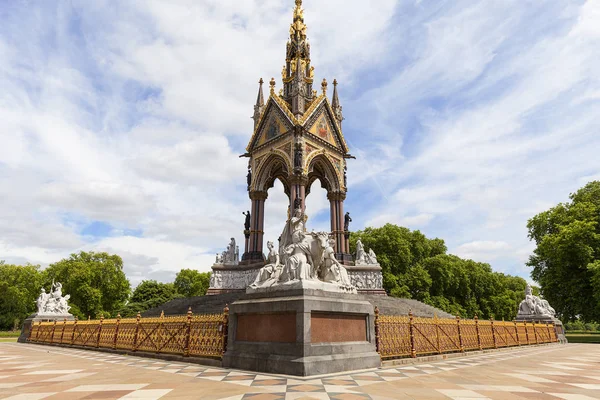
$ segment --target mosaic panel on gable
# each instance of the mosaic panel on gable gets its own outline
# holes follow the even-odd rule
[[[327,115],[323,112],[317,117],[317,118],[314,124],[309,128],[308,132],[317,137],[321,139],[326,141],[335,147],[339,147],[335,137],[335,131],[332,124]]]
[[[279,112],[275,111],[271,111],[270,115],[267,118],[266,122],[263,127],[261,135],[257,145],[260,146],[276,138],[290,130],[288,126],[283,120]]]

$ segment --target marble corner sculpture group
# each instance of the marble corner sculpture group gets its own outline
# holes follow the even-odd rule
[[[531,286],[528,284],[525,291],[525,299],[520,303],[518,312],[517,319],[537,318],[541,317],[554,318],[556,314],[555,310],[549,305],[548,301],[537,296],[533,295]]]
[[[312,375],[377,367],[382,364],[376,347],[375,310],[367,298],[356,294],[385,295],[381,266],[373,249],[366,249],[361,240],[357,240],[355,253],[350,255],[349,226],[352,219],[344,207],[347,191],[347,160],[352,159],[342,132],[343,114],[338,95],[337,80],[333,80],[333,94],[331,100],[327,97],[328,82],[324,79],[321,83],[322,94],[313,89],[315,69],[311,65],[310,48],[301,0],[296,0],[282,74],[283,88],[276,94],[274,77],[270,82],[270,96],[265,100],[261,78],[253,116],[254,124],[253,134],[242,157],[248,158],[247,188],[252,207],[244,215],[244,250],[240,260],[240,250],[233,236],[225,251],[216,254],[207,295],[217,296],[239,291],[241,297],[229,305],[222,366],[258,371],[298,375]],[[265,202],[276,179],[280,181],[289,200],[288,216],[276,247],[273,241],[266,242],[268,254],[263,253]],[[305,201],[317,179],[326,191],[330,206],[330,232],[307,231]],[[62,296],[62,285],[55,283],[50,294],[43,289],[37,301],[38,314],[27,320],[61,319],[68,314],[68,296]],[[525,299],[520,305],[517,320],[560,323],[547,301],[533,295],[528,285]]]
[[[70,315],[69,311],[71,307],[68,304],[68,300],[70,299],[70,295],[62,296],[62,284],[59,282],[53,283],[51,293],[47,293],[45,288],[41,288],[41,292],[36,301],[37,309],[37,316],[46,316],[50,317]]]

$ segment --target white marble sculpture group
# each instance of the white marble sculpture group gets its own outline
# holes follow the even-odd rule
[[[52,288],[51,293],[47,293],[45,289],[41,287],[41,292],[36,301],[37,307],[37,315],[70,315],[69,311],[71,307],[67,303],[71,295],[62,296],[62,284],[58,282],[52,284]]]
[[[327,232],[313,232],[307,233],[305,229],[305,216],[300,209],[296,209],[293,216],[287,222],[280,239],[279,252],[275,251],[273,242],[268,242],[267,246],[269,250],[268,264],[261,268],[255,280],[250,286],[250,290],[261,288],[280,287],[284,288],[298,282],[322,282],[331,286],[325,286],[326,290],[355,293],[356,289],[352,285],[346,269],[335,259],[333,246],[335,242]]]
[[[236,244],[235,238],[231,238],[230,244],[228,246],[226,251],[222,252],[222,255],[216,254],[216,264],[231,265],[238,265],[239,261],[239,248]]]
[[[555,317],[555,310],[549,305],[548,301],[533,295],[531,286],[527,284],[525,291],[526,296],[524,300],[520,303],[518,312],[517,319],[527,317]]]
[[[363,242],[358,238],[356,245],[356,257],[355,259],[356,265],[374,265],[378,264],[377,259],[375,252],[371,249],[369,249],[369,253],[365,252]]]

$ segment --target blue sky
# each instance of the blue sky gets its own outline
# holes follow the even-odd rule
[[[4,1],[0,5],[0,217],[4,224],[0,240],[0,259],[47,265],[79,250],[102,250],[122,255],[126,272],[135,285],[142,279],[171,280],[181,267],[209,271],[215,253],[224,249],[232,235],[242,242],[243,215],[249,206],[245,185],[246,161],[238,158],[250,138],[258,78],[279,79],[293,7],[293,0],[232,1]],[[346,208],[353,216],[352,230],[392,222],[444,239],[453,254],[490,263],[495,270],[529,277],[525,262],[533,249],[526,232],[526,219],[562,201],[589,180],[600,179],[600,58],[600,3],[596,1],[378,1],[376,6],[356,0],[303,1],[317,80],[337,78],[345,118],[343,130],[355,160],[349,162]],[[287,202],[278,183],[267,199],[266,240],[275,240],[283,227]],[[328,230],[328,202],[318,182],[307,200],[310,229]]]

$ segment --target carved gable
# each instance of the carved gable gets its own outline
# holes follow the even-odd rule
[[[261,146],[271,141],[280,137],[293,129],[292,124],[289,119],[280,109],[276,102],[270,97],[263,115],[260,118],[259,125],[247,147],[247,151],[252,151],[257,147]]]

